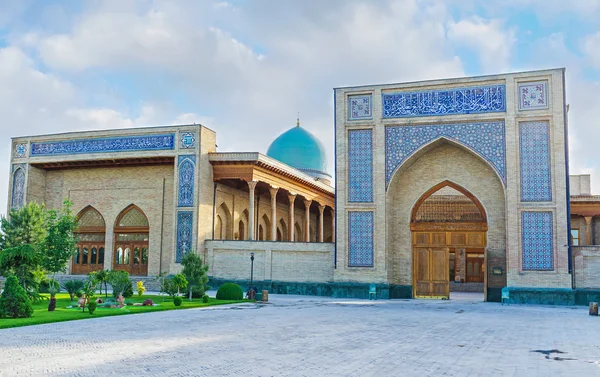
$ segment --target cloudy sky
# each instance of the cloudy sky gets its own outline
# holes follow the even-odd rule
[[[561,67],[567,67],[567,98],[570,108],[571,173],[593,173],[593,192],[600,193],[600,127],[600,0],[515,0],[493,1],[461,0],[363,0],[241,0],[232,2],[201,0],[116,0],[112,1],[0,0],[0,178],[0,213],[5,213],[11,137],[72,131],[192,123],[201,123],[217,131],[219,151],[265,151],[274,137],[295,124],[296,113],[300,112],[302,125],[322,139],[329,155],[329,169],[333,172],[333,87],[453,77]]]

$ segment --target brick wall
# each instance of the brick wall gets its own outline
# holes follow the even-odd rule
[[[576,288],[581,289],[600,289],[600,246],[583,246],[581,247],[573,247],[573,253]]]

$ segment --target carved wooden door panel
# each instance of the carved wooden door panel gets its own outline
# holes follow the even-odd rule
[[[413,281],[414,286],[413,293],[415,298],[435,298],[449,298],[449,248],[414,248],[413,259],[414,267],[413,272],[414,276]]]

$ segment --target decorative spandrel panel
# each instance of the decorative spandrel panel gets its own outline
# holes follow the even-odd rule
[[[193,250],[193,211],[179,211],[177,214],[177,227],[176,250],[176,262],[180,263],[184,255]]]
[[[412,126],[392,126],[386,127],[386,187],[388,186],[396,169],[410,156],[416,151],[425,145],[439,138],[445,138],[456,142],[466,147],[487,161],[498,173],[505,185],[506,183],[506,161],[505,128],[503,121],[490,122],[432,125]]]
[[[365,120],[372,119],[372,97],[369,93],[368,95],[352,95],[348,97],[348,119],[352,121],[353,120]]]
[[[14,154],[16,158],[22,158],[26,157],[27,153],[27,144],[21,143],[15,145],[15,149]]]
[[[352,212],[348,212],[348,267],[373,267],[374,241],[373,243],[374,231],[374,217],[372,211],[356,211]]]
[[[194,193],[195,171],[196,156],[192,155],[187,156],[178,156],[179,174],[178,207],[194,207]]]
[[[352,130],[348,131],[348,202],[373,202],[373,155],[372,144],[373,146],[372,130],[368,129],[364,130]]]
[[[132,151],[163,150],[172,150],[175,146],[175,134],[164,134],[162,135],[155,135],[135,136],[104,138],[97,138],[70,140],[51,142],[37,142],[31,144],[31,156],[64,155],[72,154],[93,153],[127,152]]]
[[[526,211],[522,213],[522,222],[521,226],[522,232],[522,269],[532,271],[554,271],[554,265],[553,228],[553,216],[552,212]]]
[[[552,200],[551,168],[550,159],[550,145],[549,124],[547,121],[522,122],[519,124],[520,138],[520,167],[521,201],[526,202],[543,202]]]
[[[449,115],[506,112],[506,92],[505,85],[480,86],[453,88],[442,90],[386,93],[382,94],[382,110],[383,118],[394,118]]]
[[[196,134],[193,132],[182,132],[180,135],[180,148],[183,149],[192,149],[196,147]]]
[[[13,183],[12,187],[11,208],[15,209],[19,209],[24,206],[25,190],[25,185],[26,177],[25,170],[22,166],[13,167]]]
[[[531,110],[548,109],[548,81],[541,81],[539,82],[522,83],[518,85],[519,101],[519,110]]]

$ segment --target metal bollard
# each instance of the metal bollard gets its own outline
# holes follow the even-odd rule
[[[589,307],[589,315],[592,316],[598,316],[598,302],[590,302]]]

